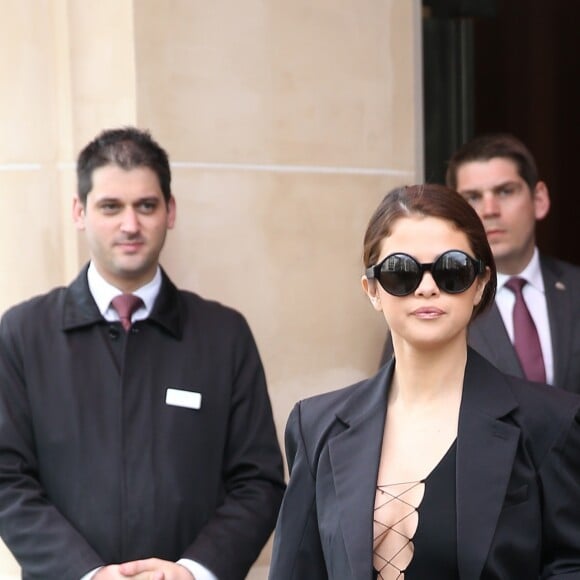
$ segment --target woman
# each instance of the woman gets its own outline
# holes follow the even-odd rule
[[[504,375],[467,346],[467,324],[494,301],[496,270],[483,226],[469,204],[453,191],[437,185],[398,188],[386,196],[370,220],[364,243],[365,274],[361,283],[374,308],[384,314],[392,334],[395,357],[372,378],[353,386],[299,402],[290,415],[286,432],[286,447],[291,476],[277,524],[270,580],[343,580],[400,579],[411,580],[580,578],[580,397]]]

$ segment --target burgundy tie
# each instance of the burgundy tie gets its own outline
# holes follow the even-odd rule
[[[122,294],[112,299],[112,305],[119,315],[120,320],[123,327],[127,332],[130,329],[132,324],[131,319],[132,314],[143,304],[142,300],[138,296],[131,294]]]
[[[523,278],[513,277],[506,282],[505,286],[515,294],[515,302],[513,312],[514,336],[514,346],[522,366],[525,377],[529,380],[537,382],[545,382],[546,378],[544,362],[538,334],[536,327],[524,300],[522,293],[522,288],[527,282]]]

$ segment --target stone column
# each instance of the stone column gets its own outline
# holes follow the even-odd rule
[[[368,304],[360,289],[362,238],[369,216],[382,196],[392,187],[422,180],[422,138],[419,0],[293,0],[251,0],[242,3],[231,0],[0,0],[0,205],[0,312],[13,304],[73,278],[88,256],[70,218],[75,155],[101,129],[130,123],[149,129],[171,155],[178,212],[177,228],[170,233],[162,262],[177,284],[237,308],[249,319],[263,358],[280,436],[290,409],[299,398],[340,387],[373,373],[377,366],[386,326]],[[18,577],[16,565],[5,549],[0,555],[0,579]],[[270,550],[268,545],[249,577],[265,578]]]

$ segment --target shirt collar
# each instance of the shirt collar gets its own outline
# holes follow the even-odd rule
[[[89,289],[101,314],[107,319],[111,319],[111,314],[107,311],[115,309],[110,308],[111,300],[124,292],[112,285],[103,278],[91,260],[87,273],[87,278]],[[138,296],[143,300],[144,306],[137,311],[140,315],[138,318],[142,319],[149,316],[161,287],[162,277],[159,265],[152,280],[132,293]]]
[[[537,247],[535,247],[533,255],[530,261],[523,271],[516,275],[517,277],[525,279],[528,284],[543,293],[545,292],[543,279],[540,265],[539,252]],[[497,272],[497,287],[499,291],[504,287],[506,282],[513,276]]]

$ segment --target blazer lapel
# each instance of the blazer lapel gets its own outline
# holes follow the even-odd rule
[[[470,349],[465,373],[463,394],[459,419],[457,453],[457,540],[459,577],[468,580],[479,578],[488,554],[508,485],[519,438],[519,428],[501,420],[516,407],[516,403],[501,373]]]
[[[570,354],[571,336],[573,321],[569,315],[573,310],[570,305],[571,296],[564,283],[556,266],[549,260],[541,258],[541,266],[544,283],[552,343],[552,348],[554,363],[554,385],[565,385]]]
[[[484,313],[477,318],[469,328],[468,337],[469,344],[483,356],[488,359],[494,361],[494,364],[505,373],[523,378],[523,372],[521,366],[507,332],[497,305],[494,303],[487,312]]]
[[[357,579],[372,578],[372,526],[376,483],[386,410],[387,390],[395,363],[392,361],[371,379],[348,400],[341,411],[337,412],[337,418],[345,425],[345,430],[329,440],[329,454],[341,518],[344,542],[351,569],[351,577]]]

